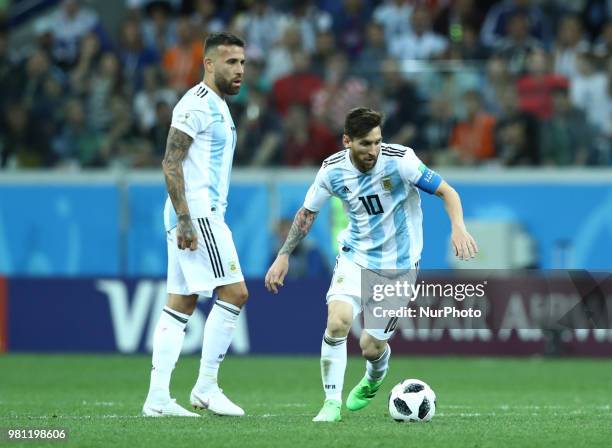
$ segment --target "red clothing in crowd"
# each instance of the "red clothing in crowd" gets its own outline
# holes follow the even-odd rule
[[[309,110],[313,94],[323,87],[323,83],[319,77],[310,73],[299,73],[297,74],[291,74],[281,78],[276,81],[273,86],[272,92],[275,109],[280,115],[284,117],[292,104],[302,104]]]
[[[553,112],[552,99],[552,93],[555,88],[563,87],[567,88],[568,84],[568,80],[561,76],[551,74],[541,77],[537,77],[529,75],[524,76],[517,81],[517,91],[519,98],[519,106],[521,110],[530,113],[539,119],[544,120],[550,118]]]
[[[284,161],[286,165],[294,166],[313,165],[320,165],[324,159],[338,150],[339,143],[331,132],[323,125],[315,122],[310,122],[306,136],[300,137],[299,134],[292,134],[287,136],[284,146]]]

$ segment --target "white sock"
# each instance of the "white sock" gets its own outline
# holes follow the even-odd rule
[[[347,362],[347,350],[346,337],[338,338],[331,337],[326,332],[323,338],[321,350],[321,373],[323,386],[326,400],[331,399],[341,401],[344,378]]]
[[[377,359],[373,361],[366,360],[366,376],[368,380],[373,381],[378,381],[385,377],[386,373],[387,373],[391,351],[390,346],[387,344],[386,348],[382,355]]]
[[[204,331],[202,351],[199,375],[195,387],[200,393],[204,393],[217,386],[217,379],[219,367],[225,356],[232,340],[238,317],[240,313],[240,308],[232,304],[218,299],[214,304],[206,322]]]
[[[166,306],[163,310],[155,328],[153,342],[152,367],[150,385],[147,401],[152,401],[158,403],[163,403],[170,400],[170,395],[169,386],[172,372],[178,359],[182,346],[185,333],[185,327],[190,316],[186,314],[176,311]]]

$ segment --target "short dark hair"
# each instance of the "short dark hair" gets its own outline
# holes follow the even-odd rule
[[[204,50],[205,54],[221,45],[236,45],[243,48],[245,47],[245,43],[242,39],[235,35],[230,33],[224,32],[210,33],[205,40],[204,46]]]
[[[344,132],[351,140],[363,137],[368,134],[371,130],[382,124],[383,118],[383,114],[372,109],[364,107],[359,107],[351,110],[347,115],[345,121]]]

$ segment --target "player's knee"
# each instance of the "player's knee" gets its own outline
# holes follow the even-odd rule
[[[249,293],[248,295],[248,291],[245,286],[244,288],[239,289],[233,293],[231,299],[231,303],[239,307],[241,307],[245,305],[248,299]]]
[[[238,292],[236,299],[240,304],[240,306],[243,306],[247,302],[249,295],[248,291],[245,286],[241,291]]]
[[[167,306],[171,309],[177,311],[181,313],[190,315],[194,312],[197,302],[197,295],[187,296],[180,295],[174,294],[169,294],[167,302]]]
[[[377,359],[384,353],[386,342],[379,341],[380,343],[374,341],[370,339],[364,340],[363,337],[360,341],[360,346],[362,353],[363,357],[368,360],[373,360]]]
[[[217,291],[217,295],[221,300],[229,303],[238,307],[242,307],[246,303],[248,299],[248,291],[245,284],[239,285],[233,285],[220,287]]]
[[[347,335],[350,329],[351,324],[351,320],[345,316],[332,314],[328,316],[327,325],[327,332],[329,336],[334,337],[343,337]]]

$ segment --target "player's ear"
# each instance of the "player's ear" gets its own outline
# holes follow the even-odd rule
[[[348,135],[344,134],[343,135],[342,139],[343,143],[343,146],[346,148],[350,148],[351,146],[351,140]]]
[[[205,56],[203,59],[203,64],[205,68],[205,72],[209,72],[213,70],[213,63],[211,58]]]

